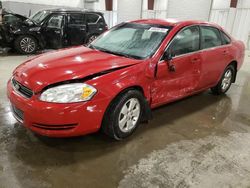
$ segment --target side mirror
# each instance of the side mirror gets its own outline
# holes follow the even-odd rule
[[[173,57],[171,53],[167,51],[165,53],[164,51],[163,59],[167,62],[168,70],[171,72],[175,72],[176,71],[175,66],[172,62]]]
[[[167,61],[171,61],[173,59],[172,55],[169,51],[165,51],[163,57],[164,60]]]

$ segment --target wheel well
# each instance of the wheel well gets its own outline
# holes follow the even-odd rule
[[[16,35],[14,40],[15,40],[20,37],[23,36],[29,36],[33,37],[36,41],[37,45],[40,46],[40,42],[37,37],[31,34],[20,34]]]
[[[140,91],[143,95],[145,97],[144,91],[142,87],[140,86],[131,86],[127,88],[126,88],[119,92],[117,96],[115,98],[121,94],[122,94],[128,91],[129,90],[134,90],[132,89]]]
[[[233,84],[236,80],[237,72],[237,61],[233,61],[228,65],[233,65],[235,69],[235,74],[233,80]]]
[[[105,117],[109,109],[112,105],[113,102],[118,98],[119,98],[119,96],[125,93],[130,90],[136,90],[140,91],[143,95],[145,100],[144,101],[144,107],[143,111],[142,122],[145,122],[151,119],[152,119],[152,114],[150,106],[146,99],[143,89],[141,86],[131,86],[127,88],[126,88],[121,91],[112,99],[110,103],[106,109],[105,113],[104,114],[102,122],[104,119],[104,115]]]
[[[114,101],[117,97],[130,90],[137,90],[141,92],[143,94],[144,98],[144,106],[143,111],[142,122],[147,122],[147,121],[152,119],[153,118],[152,113],[150,106],[150,105],[147,100],[143,89],[141,86],[135,85],[137,86],[131,86],[127,88],[126,88],[119,93],[114,99]]]
[[[36,38],[37,37],[31,34],[19,34],[14,37],[17,38],[23,36],[28,36],[33,37],[38,43],[38,39]]]

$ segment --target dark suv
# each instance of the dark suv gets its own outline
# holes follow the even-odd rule
[[[64,47],[85,44],[89,43],[106,30],[109,29],[108,28],[102,13],[98,12],[82,10],[70,9],[53,9],[49,10],[45,10],[37,12],[36,14],[29,18],[23,19],[19,19],[22,17],[16,14],[10,13],[4,15],[4,17],[9,18],[10,15],[20,18],[14,22],[8,21],[4,22],[0,29],[0,33],[2,36],[2,45],[13,47],[19,52],[23,54],[30,54],[35,52],[39,49],[50,48],[56,49]]]

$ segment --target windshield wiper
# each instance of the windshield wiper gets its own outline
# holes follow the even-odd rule
[[[89,45],[90,48],[95,49],[96,49],[103,52],[108,53],[115,55],[121,56],[129,58],[138,59],[142,59],[142,58],[138,56],[130,55],[122,53],[110,51],[106,49],[98,47],[91,45]]]
[[[125,54],[117,52],[111,52],[112,54],[125,57],[130,58],[136,59],[140,59],[142,58],[137,56]]]
[[[92,44],[88,44],[90,45],[86,46],[92,49],[96,49]]]

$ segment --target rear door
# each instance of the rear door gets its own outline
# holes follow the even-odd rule
[[[200,26],[201,32],[201,38],[202,60],[202,69],[201,80],[199,88],[203,88],[212,86],[216,84],[219,80],[227,64],[230,60],[230,56],[228,52],[228,46],[223,43],[222,41],[221,34],[220,30],[214,27],[208,26]]]
[[[67,37],[66,36],[68,45],[80,45],[84,43],[85,42],[86,34],[86,27],[84,13],[69,13],[67,17],[67,27],[66,31]]]
[[[105,31],[107,27],[106,23],[105,22],[105,21],[101,15],[94,13],[86,13],[86,21],[88,36],[93,35],[93,34],[98,35]]]
[[[158,62],[156,78],[153,85],[152,93],[152,97],[154,105],[168,102],[182,97],[188,95],[196,90],[199,84],[200,79],[201,63],[200,41],[200,34],[198,26],[188,26],[177,33],[168,46],[166,51],[171,54],[172,60],[161,60]],[[170,65],[176,69],[174,70],[170,70]]]
[[[64,38],[65,34],[64,31],[65,19],[65,15],[59,14],[52,14],[48,20],[44,23],[41,29],[41,31],[45,39],[47,47],[56,49],[60,48],[64,46]]]

